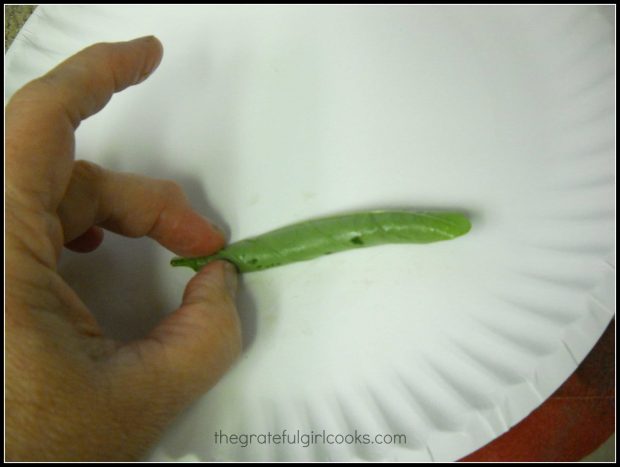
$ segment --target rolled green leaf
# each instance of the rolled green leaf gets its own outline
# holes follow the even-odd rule
[[[234,264],[240,272],[252,272],[301,261],[311,260],[320,256],[349,250],[385,244],[402,243],[421,244],[453,239],[467,233],[471,227],[470,221],[463,214],[452,212],[373,211],[367,211],[306,221],[284,227],[258,236],[233,243],[213,255],[193,258],[175,258],[170,262],[174,266],[187,266],[197,271],[214,260],[225,260]]]

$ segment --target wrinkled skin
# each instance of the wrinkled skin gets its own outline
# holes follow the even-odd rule
[[[91,163],[74,160],[74,131],[82,120],[102,109],[114,94],[147,78],[160,63],[164,49],[156,38],[148,37],[129,42],[92,45],[17,92],[6,107],[5,281],[6,460],[132,460],[144,455],[175,416],[218,381],[240,353],[240,329],[234,302],[236,279],[234,269],[220,260],[203,269],[188,284],[180,307],[168,315],[146,338],[123,345],[106,337],[85,305],[57,273],[57,263],[63,247],[86,253],[101,243],[104,229],[131,237],[149,236],[176,254],[190,256],[212,254],[226,242],[221,233],[192,209],[180,188],[172,182],[109,171]]]

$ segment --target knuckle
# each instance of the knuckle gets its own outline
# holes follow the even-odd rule
[[[161,180],[160,190],[163,198],[167,200],[173,200],[175,201],[180,200],[184,200],[185,198],[184,192],[181,186],[177,182],[169,180]]]
[[[103,61],[106,62],[110,62],[114,54],[114,44],[107,42],[98,42],[87,47],[81,52],[81,56],[93,60]]]
[[[87,183],[89,185],[93,185],[97,184],[103,175],[103,169],[98,165],[92,162],[83,160],[78,160],[74,162],[73,173],[73,177],[80,179],[80,181]]]
[[[106,42],[98,42],[87,47],[86,51],[90,52],[91,54],[95,54],[99,53],[104,54],[110,53],[109,52],[111,48],[111,44]]]
[[[46,74],[30,81],[14,93],[9,103],[9,107],[13,107],[28,106],[43,101],[49,104],[58,99],[58,93],[55,75],[52,71]]]

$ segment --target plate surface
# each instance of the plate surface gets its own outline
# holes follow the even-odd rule
[[[150,455],[149,460],[455,460],[476,450],[513,426],[546,399],[575,369],[614,316],[615,227],[614,34],[596,8],[581,6],[512,7],[348,6],[38,6],[6,55],[5,96],[93,42],[125,40],[153,33],[164,43],[165,57],[158,71],[144,83],[115,96],[104,111],[80,125],[77,135],[77,156],[110,168],[177,180],[184,186],[195,207],[225,227],[233,241],[307,218],[366,208],[459,209],[471,214],[473,231],[458,240],[418,246],[391,245],[335,255],[243,276],[239,301],[245,344],[243,356],[219,384],[180,418]],[[89,256],[65,253],[59,268],[110,334],[124,341],[145,334],[165,313],[175,309],[192,272],[168,267],[171,254],[149,240],[130,240],[109,234],[101,247]],[[356,442],[355,435],[369,434],[372,443]],[[289,436],[267,443],[266,436],[284,433]],[[257,436],[232,443],[232,434]],[[406,444],[386,437],[404,433]]]

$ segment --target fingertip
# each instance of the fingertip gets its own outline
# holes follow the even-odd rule
[[[126,42],[133,43],[149,43],[154,41],[158,41],[158,39],[153,35],[146,35],[128,41]]]
[[[159,39],[153,35],[149,35],[142,38],[138,39],[144,46],[148,48],[148,59],[143,73],[138,82],[140,83],[150,76],[159,66],[163,58],[163,51],[164,53],[163,45]]]
[[[214,262],[207,265],[214,269],[218,269],[218,273],[221,277],[221,283],[223,283],[230,296],[233,298],[235,298],[238,288],[238,273],[236,267],[231,263],[227,261],[223,260],[214,261]]]
[[[173,251],[177,254],[188,257],[207,256],[216,252],[223,248],[226,244],[226,238],[222,229],[208,219],[198,214],[193,211],[189,211],[184,217],[184,221],[178,227],[175,237],[179,240]]]
[[[205,231],[208,230],[211,238],[208,246],[211,247],[214,245],[217,250],[216,251],[222,248],[226,245],[227,241],[227,236],[222,228],[212,221],[207,218],[200,216],[200,217],[205,229]]]
[[[133,48],[140,49],[144,57],[143,64],[136,77],[133,84],[139,84],[146,80],[157,69],[161,62],[163,57],[163,46],[160,40],[153,35],[148,35],[124,42],[124,45]]]
[[[227,286],[232,297],[235,297],[238,289],[238,275],[236,267],[233,264],[226,261],[221,261],[225,264],[223,266],[225,279]]]
[[[237,292],[238,285],[237,272],[235,268],[230,262],[219,260],[210,263],[200,269],[188,284],[185,290],[183,301],[183,305],[193,304],[201,302],[210,302],[223,300],[226,295],[227,299],[234,300]]]

